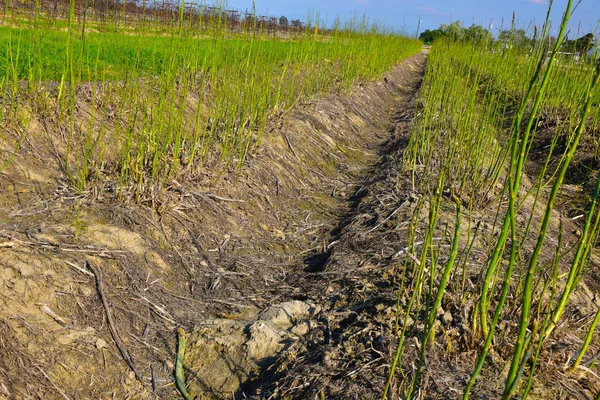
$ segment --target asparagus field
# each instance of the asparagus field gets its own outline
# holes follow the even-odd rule
[[[304,26],[273,31],[250,15],[245,21],[231,20],[222,7],[190,9],[173,7],[178,18],[161,20],[164,10],[137,9],[140,14],[132,18],[130,9],[116,6],[111,13],[96,16],[77,13],[76,2],[60,4],[63,14],[55,17],[36,1],[29,12],[4,12],[5,27],[0,28],[0,72],[3,96],[2,113],[3,123],[18,131],[27,131],[29,120],[24,114],[42,117],[51,116],[66,136],[60,156],[66,174],[78,190],[84,190],[98,175],[119,173],[119,189],[152,195],[183,169],[206,164],[208,156],[243,164],[249,150],[261,142],[267,122],[285,113],[296,104],[336,89],[347,90],[355,82],[379,76],[400,60],[419,51],[419,41],[388,33],[366,19],[336,25],[333,29],[320,30],[318,20]],[[22,135],[12,139],[13,147],[23,140]],[[9,147],[12,138],[6,136],[2,142]]]
[[[139,398],[230,399],[600,399],[600,340],[596,331],[600,318],[600,210],[600,60],[586,40],[567,40],[568,26],[577,6],[572,0],[550,3],[547,20],[527,35],[514,22],[497,36],[480,27],[443,26],[431,47],[361,18],[327,25],[316,13],[304,21],[273,18],[212,6],[165,2],[61,1],[6,2],[0,10],[0,320],[0,398],[69,399]],[[564,7],[562,22],[552,29],[551,7]]]

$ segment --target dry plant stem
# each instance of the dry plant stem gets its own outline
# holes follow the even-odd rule
[[[43,370],[42,368],[41,368],[37,365],[35,365],[36,367],[48,381],[59,394],[66,400],[70,400],[70,398],[59,388]]]
[[[137,379],[143,386],[144,384],[141,375],[138,373],[133,360],[129,354],[118,333],[118,331],[111,314],[108,300],[103,289],[103,283],[101,271],[95,268],[90,262],[86,261],[86,267],[91,270],[95,277],[98,294],[102,302],[109,326],[109,329],[117,347],[122,357]]]

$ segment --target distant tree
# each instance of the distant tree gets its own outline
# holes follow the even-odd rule
[[[504,48],[515,48],[528,50],[532,45],[532,39],[527,36],[525,30],[521,29],[515,30],[504,30],[500,31],[498,40],[502,43]]]
[[[595,40],[594,35],[593,33],[588,33],[588,34],[578,39],[577,42],[578,42],[576,46],[577,51],[581,54],[584,54],[590,51],[594,45]]]
[[[465,35],[465,29],[461,25],[460,21],[456,21],[449,24],[441,24],[439,30],[443,32],[444,36],[445,36],[453,40],[460,40],[464,39]]]
[[[288,27],[289,23],[288,18],[285,16],[281,16],[279,19],[279,25],[283,27]]]
[[[468,28],[461,27],[461,22],[457,21],[450,24],[444,24],[440,25],[439,29],[433,30],[426,30],[420,34],[419,39],[426,44],[432,44],[441,37],[445,37],[455,41],[487,41],[492,40],[492,34],[484,28],[478,25],[473,25]]]
[[[481,42],[487,42],[492,40],[492,35],[490,31],[478,25],[473,25],[470,27],[465,29],[464,34],[464,38],[465,40]]]
[[[432,31],[428,29],[426,30],[420,34],[419,38],[424,44],[429,45],[433,44],[439,38],[444,36],[444,34],[441,30],[437,29]]]
[[[594,45],[594,33],[589,33],[575,40],[566,40],[563,46],[563,49],[568,52],[577,53],[582,56],[586,54],[591,50]]]

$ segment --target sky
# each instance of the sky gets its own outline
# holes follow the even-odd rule
[[[357,14],[361,16],[366,13],[372,20],[376,20],[388,26],[412,35],[416,34],[419,18],[421,18],[420,31],[438,28],[440,24],[460,20],[465,27],[474,23],[488,28],[491,22],[495,33],[504,21],[504,27],[510,26],[513,10],[520,27],[527,29],[532,21],[539,26],[543,23],[547,12],[548,0],[255,0],[257,15],[280,16],[284,15],[291,19],[305,20],[310,9],[320,14],[320,19],[331,23],[337,15],[343,19]],[[600,0],[582,0],[571,20],[569,37],[582,36],[589,32],[595,32],[600,18]],[[554,0],[552,19],[554,27],[558,28],[567,0]],[[228,7],[243,10],[252,8],[252,0],[228,0]]]

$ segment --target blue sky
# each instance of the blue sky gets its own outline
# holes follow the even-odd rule
[[[547,9],[548,0],[346,0],[255,0],[258,14],[277,16],[285,15],[292,19],[296,18],[305,20],[309,9],[319,12],[321,18],[331,22],[338,15],[343,19],[353,15],[366,13],[370,18],[375,19],[397,29],[404,29],[407,33],[414,34],[417,28],[418,20],[421,15],[421,30],[438,28],[439,24],[459,20],[469,27],[473,22],[488,27],[491,19],[495,32],[504,19],[504,26],[510,25],[513,11],[516,12],[518,22],[524,29],[532,20],[537,24],[543,23]],[[577,36],[579,30],[583,34],[595,31],[600,15],[600,0],[583,0],[573,17],[570,27],[571,31],[570,37]],[[554,0],[553,25],[557,27],[567,2],[566,0]],[[252,8],[252,0],[228,0],[228,7],[243,10]]]

